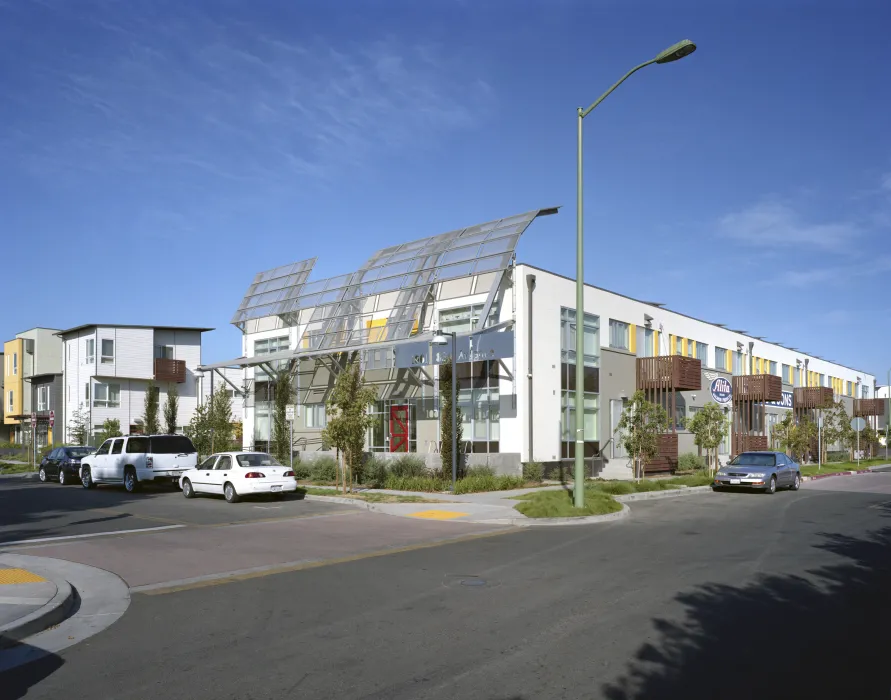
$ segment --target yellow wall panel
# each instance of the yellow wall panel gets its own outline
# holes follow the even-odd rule
[[[636,329],[636,325],[630,323],[629,328],[629,351],[633,354],[637,354],[636,341],[636,336],[637,338]]]
[[[682,347],[681,349],[682,355],[686,357],[688,355],[689,345],[689,341],[687,338],[683,338],[681,342],[682,342]]]

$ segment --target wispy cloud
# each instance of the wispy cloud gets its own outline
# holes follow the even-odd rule
[[[805,288],[817,285],[845,285],[856,288],[863,288],[869,278],[891,272],[891,256],[882,256],[877,258],[862,258],[853,263],[847,263],[834,266],[802,267],[785,271],[770,281],[791,287]]]
[[[782,202],[765,200],[739,211],[726,215],[719,220],[719,233],[725,237],[762,250],[769,248],[786,248],[804,245],[832,251],[845,250],[862,233],[860,227],[852,221],[820,222],[807,221],[791,206]]]
[[[881,187],[884,192],[891,193],[891,173],[885,173],[880,180]]]

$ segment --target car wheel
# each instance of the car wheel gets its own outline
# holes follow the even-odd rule
[[[89,466],[85,466],[81,468],[81,483],[85,489],[91,489],[95,487],[95,484],[92,480],[91,475],[91,471]]]
[[[224,495],[227,502],[231,503],[235,503],[239,502],[240,498],[231,482],[227,482],[224,487]]]
[[[189,479],[186,479],[183,481],[182,492],[185,498],[190,499],[195,497],[195,493],[191,483]]]
[[[59,481],[60,485],[66,485],[69,483],[67,479],[66,473],[64,469],[60,469],[59,474]]]
[[[140,488],[135,469],[129,466],[125,471],[124,476],[124,486],[127,492],[131,493],[135,492]]]
[[[777,488],[777,481],[775,476],[771,476],[770,481],[768,486],[765,490],[766,493],[771,495],[775,493]]]
[[[45,469],[41,466],[39,469],[38,473],[38,477],[41,482],[47,482],[47,475]]]
[[[798,491],[800,487],[801,482],[801,478],[799,474],[796,474],[792,485],[790,488],[794,491]]]

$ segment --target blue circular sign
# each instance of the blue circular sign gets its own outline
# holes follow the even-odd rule
[[[718,377],[711,382],[710,389],[711,394],[715,401],[719,403],[728,403],[731,401],[732,391],[732,386],[729,380],[722,377]]]

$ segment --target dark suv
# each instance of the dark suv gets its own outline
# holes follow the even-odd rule
[[[56,478],[62,485],[79,482],[79,467],[82,458],[92,453],[95,449],[90,447],[69,446],[54,449],[43,458],[39,466],[38,476],[41,482],[45,482]]]

